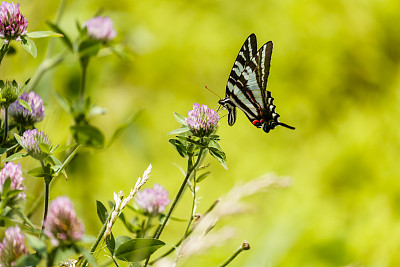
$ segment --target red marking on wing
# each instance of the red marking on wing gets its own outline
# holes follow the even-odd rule
[[[263,123],[264,121],[264,119],[262,119],[261,118],[260,123]]]
[[[252,91],[248,91],[245,93],[247,93],[253,102],[254,103],[256,103],[258,107],[260,112],[261,112],[261,107],[259,103],[255,100],[254,95],[250,92]]]
[[[260,122],[257,120],[253,120],[252,123],[254,125],[258,124]]]

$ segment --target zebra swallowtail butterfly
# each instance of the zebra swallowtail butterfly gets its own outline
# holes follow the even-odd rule
[[[240,50],[230,74],[226,87],[226,97],[218,102],[228,110],[228,123],[231,127],[236,121],[236,107],[242,110],[248,118],[252,124],[259,128],[261,128],[267,133],[272,129],[279,125],[291,129],[295,128],[279,121],[279,114],[275,112],[275,106],[273,102],[274,99],[266,88],[270,67],[270,63],[273,45],[272,41],[266,42],[257,52],[257,42],[255,34],[251,34],[246,40]]]

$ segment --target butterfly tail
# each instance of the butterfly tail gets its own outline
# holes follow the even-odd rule
[[[296,128],[294,127],[293,127],[281,122],[278,122],[277,125],[279,125],[293,130]]]

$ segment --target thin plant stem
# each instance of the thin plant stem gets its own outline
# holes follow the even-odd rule
[[[8,112],[9,111],[8,108],[9,106],[8,105],[4,107],[5,112],[4,123],[4,134],[3,143],[6,143],[7,139],[9,123]]]
[[[66,4],[66,0],[61,0],[57,9],[54,19],[54,24],[57,25],[59,24],[63,15],[65,8]],[[49,42],[45,56],[45,59],[47,59],[51,57],[56,42],[56,38],[51,38]]]
[[[55,40],[58,38],[50,38],[46,53],[44,59],[39,66],[37,70],[31,78],[28,87],[26,91],[29,92],[33,90],[36,87],[40,80],[47,71],[56,66],[64,60],[66,56],[67,52],[65,52],[52,58],[50,57],[52,56],[55,44],[58,40]],[[65,9],[66,0],[61,0],[54,18],[54,25],[58,25],[61,19]]]
[[[224,267],[226,266],[235,259],[235,257],[239,255],[242,251],[251,249],[250,248],[250,247],[246,241],[244,241],[240,247],[224,262],[221,264],[217,266],[220,267]]]
[[[44,203],[44,210],[42,226],[41,231],[40,237],[42,235],[44,230],[44,226],[47,216],[49,206],[50,188],[50,184],[52,180],[53,177],[51,176],[45,176],[44,179],[45,184]],[[45,164],[43,160],[40,161],[44,173],[46,173],[46,168]]]
[[[186,229],[185,233],[183,237],[183,240],[187,237],[190,230],[190,227],[192,223],[194,218],[194,214],[196,205],[196,175],[194,175],[193,178],[193,198],[191,211],[191,215]]]
[[[50,181],[52,180],[45,178],[45,187],[44,204],[44,212],[42,226],[42,235],[44,228],[44,224],[46,220],[48,211],[49,203],[49,198],[50,192],[49,194],[50,186]]]
[[[110,212],[102,227],[102,228],[99,233],[97,237],[95,242],[93,244],[90,250],[90,253],[94,253],[97,247],[100,243],[101,239],[102,239],[107,228],[107,225],[110,219],[111,219],[112,211],[110,211]],[[87,264],[87,260],[84,260],[83,264],[82,262],[82,266],[86,266]]]
[[[146,233],[147,231],[151,226],[151,222],[154,216],[152,215],[154,214],[149,214],[148,218],[145,225],[143,229],[142,237],[146,237]]]
[[[8,43],[4,43],[0,50],[0,65],[4,57],[7,53],[9,49],[9,46],[10,42],[6,42]]]
[[[170,208],[160,228],[159,228],[154,236],[157,240],[161,234],[173,211],[183,192],[186,186],[187,182],[190,177],[192,173],[197,167],[200,162],[203,150],[205,149],[201,148],[198,156],[196,161],[194,165],[190,164],[191,158],[190,156],[188,160],[189,161],[188,166],[188,170],[185,178],[175,198],[173,203]]]
[[[190,218],[186,228],[186,230],[183,236],[182,241],[183,242],[188,236],[190,231],[190,227],[192,224],[194,218],[194,214],[196,205],[196,170],[194,171],[193,180],[193,196],[191,212]],[[178,255],[175,259],[175,265],[177,264],[179,257]],[[200,154],[199,157],[201,156]]]
[[[189,154],[188,159],[188,163],[187,172],[184,180],[177,194],[176,195],[174,200],[166,216],[163,221],[162,225],[158,228],[153,238],[158,239],[167,223],[180,198],[183,192],[192,173],[198,166],[201,161],[201,160],[203,153],[204,148],[200,148],[200,150],[196,161],[193,166],[192,163],[192,156],[193,155]],[[150,257],[148,257],[145,262],[144,267],[146,267],[147,266],[150,259]]]
[[[87,69],[89,62],[89,58],[85,57],[80,59],[82,73],[81,77],[80,94],[80,100],[83,100],[85,96],[85,87],[86,83]]]
[[[156,259],[149,263],[152,265],[156,262],[172,253],[179,245],[183,242],[184,238],[181,238],[172,248],[163,254],[163,255]],[[209,208],[203,215],[202,217],[206,216],[209,212],[211,212],[218,203],[219,201],[219,199],[217,199]],[[188,232],[186,237],[190,236],[190,235],[194,230],[195,229],[197,224],[195,224]]]

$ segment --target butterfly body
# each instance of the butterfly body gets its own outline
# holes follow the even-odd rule
[[[253,125],[264,130],[267,133],[278,125],[293,129],[295,128],[279,121],[279,115],[275,111],[274,99],[269,91],[265,90],[268,78],[273,44],[272,41],[267,42],[257,51],[256,35],[251,34],[246,40],[239,52],[229,77],[226,88],[226,97],[220,100],[219,104],[223,105],[228,111],[228,123],[231,127],[236,121],[236,107],[243,111]]]

